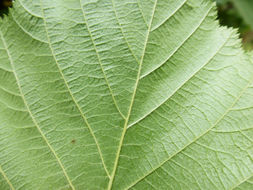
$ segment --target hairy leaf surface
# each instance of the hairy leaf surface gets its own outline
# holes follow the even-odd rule
[[[19,189],[26,190],[43,189],[113,189],[117,190],[126,189],[204,189],[253,189],[253,164],[253,69],[252,56],[243,52],[236,31],[219,26],[216,17],[215,5],[209,0],[28,0],[16,0],[9,16],[0,21],[0,190]]]

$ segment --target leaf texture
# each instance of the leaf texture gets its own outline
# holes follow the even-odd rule
[[[219,26],[216,17],[215,5],[209,0],[98,0],[17,0],[9,16],[0,21],[0,189],[108,189],[176,189],[252,189],[253,163],[253,98],[253,70],[252,55],[243,51],[236,31]]]

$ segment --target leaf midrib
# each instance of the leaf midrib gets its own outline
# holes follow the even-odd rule
[[[209,132],[221,122],[225,117],[232,109],[239,100],[250,86],[253,82],[253,76],[252,78],[247,84],[241,91],[239,94],[232,103],[225,111],[217,121],[207,130],[203,133],[198,136],[194,139],[181,148],[169,157],[169,158],[162,162],[156,167],[151,170],[151,171],[141,178],[140,178],[132,184],[127,188],[125,189],[129,189],[133,187],[141,181],[143,180],[154,172],[158,169],[162,167],[165,163],[169,161],[184,150],[185,149],[207,134]],[[230,38],[229,36],[228,40]]]
[[[211,56],[211,58],[196,71],[187,79],[172,92],[170,96],[163,101],[146,114],[140,118],[133,122],[129,125],[128,124],[128,128],[129,128],[137,124],[151,114],[161,106],[172,96],[188,81],[198,73],[202,68],[208,64],[219,51],[223,46],[226,42],[227,38],[222,45],[221,43],[221,46],[213,56]],[[196,31],[203,22],[212,8],[209,8],[207,12],[204,17],[198,26],[190,36],[187,37],[181,44],[169,57],[163,64],[166,62],[168,62],[173,56],[183,45]],[[147,73],[147,75],[141,76],[140,79],[141,80],[143,79],[152,73],[159,68],[154,68],[156,69],[151,72]],[[162,65],[158,66],[161,67]]]
[[[199,22],[196,26],[186,37],[171,53],[165,60],[161,60],[163,61],[157,65],[156,66],[154,69],[149,71],[145,73],[140,76],[140,80],[142,80],[160,68],[170,60],[180,49],[198,30],[200,26],[201,26],[212,9],[212,7],[210,7],[206,12],[203,17],[199,20]],[[182,8],[183,8],[183,5],[186,4],[187,1],[186,1],[175,11],[174,11],[173,15],[172,15],[163,22],[164,23],[173,16]]]
[[[113,183],[118,165],[120,155],[124,139],[127,128],[128,123],[131,113],[134,102],[135,97],[138,85],[140,78],[142,66],[147,45],[151,29],[151,27],[157,4],[157,1],[159,0],[155,0],[154,6],[153,7],[152,14],[149,25],[145,41],[143,51],[140,62],[138,72],[136,81],[133,93],[130,104],[127,116],[125,121],[124,126],[120,140],[119,147],[117,152],[116,159],[114,164],[112,176],[109,182],[108,186],[108,190],[111,190],[112,188]]]
[[[125,133],[127,129],[127,126],[129,118],[131,114],[132,107],[134,102],[135,95],[138,85],[138,83],[141,77],[139,75],[137,77],[136,83],[133,94],[127,117],[124,119],[126,120],[125,122],[124,129],[126,124],[126,128],[125,132],[123,129],[122,142],[119,148],[121,149],[123,142]],[[217,120],[216,124],[213,126],[206,132],[199,136],[199,138],[200,138],[207,133],[220,122],[231,109],[230,107],[222,116],[224,116]],[[81,109],[77,102],[75,102],[74,98],[69,88],[66,80],[61,70],[60,69],[59,65],[57,65],[59,69],[59,70],[62,74],[63,79],[69,91],[71,96],[72,96],[73,100],[77,105]],[[243,89],[241,93],[236,99],[233,103],[231,107],[233,107],[243,94],[246,90],[250,84],[250,83],[245,87],[247,88]],[[191,144],[195,142],[193,141],[178,152],[170,157],[166,162],[170,160],[171,158],[175,156]],[[147,39],[145,45],[144,52],[142,58],[143,58],[145,53],[146,45],[147,45],[148,37],[150,32],[149,30],[147,37]],[[51,46],[51,43],[48,44],[50,44],[50,48],[54,57],[56,62],[57,62]],[[116,166],[114,174],[112,177],[112,182],[113,184],[113,179],[117,169],[117,166]],[[139,67],[139,71],[140,71],[143,60],[144,59],[142,59]],[[156,168],[156,169],[147,175],[147,176],[149,175],[157,169],[159,168]],[[119,150],[118,158],[119,160],[120,152],[120,151]],[[240,184],[247,180],[247,179],[246,179],[241,182],[240,183]],[[2,172],[1,167],[0,165],[0,172]],[[45,21],[45,17],[43,17],[44,22]],[[165,163],[164,161],[164,163],[160,165],[160,167]],[[47,35],[49,39],[49,35],[47,33]],[[129,188],[133,187],[135,184],[130,187]],[[252,177],[251,175],[248,179]],[[151,18],[151,22],[152,24],[152,20]],[[192,75],[194,76],[196,73]],[[151,23],[150,26],[148,27],[151,27]],[[111,185],[110,190],[112,187]],[[156,4],[157,2],[157,0],[156,0]],[[138,71],[138,74],[140,73]],[[177,88],[176,92],[178,90]],[[169,99],[171,97],[170,95]],[[152,17],[153,18],[154,14]],[[196,141],[198,138],[195,140]],[[118,165],[118,160],[117,163]],[[139,181],[136,183],[137,184]],[[42,10],[43,12],[43,9]],[[155,10],[154,11],[155,13]],[[82,112],[81,113],[82,115]],[[98,144],[97,145],[98,147]],[[101,155],[102,157],[102,154]],[[105,165],[104,166],[105,168]]]

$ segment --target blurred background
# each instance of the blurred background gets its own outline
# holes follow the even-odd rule
[[[221,25],[225,25],[225,26],[237,28],[239,29],[240,37],[242,38],[243,44],[244,49],[249,50],[253,50],[253,0],[216,0],[218,8],[218,18],[219,20]]]

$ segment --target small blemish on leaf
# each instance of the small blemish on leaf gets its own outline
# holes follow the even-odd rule
[[[71,142],[73,144],[75,144],[76,140],[74,139],[72,139]]]

